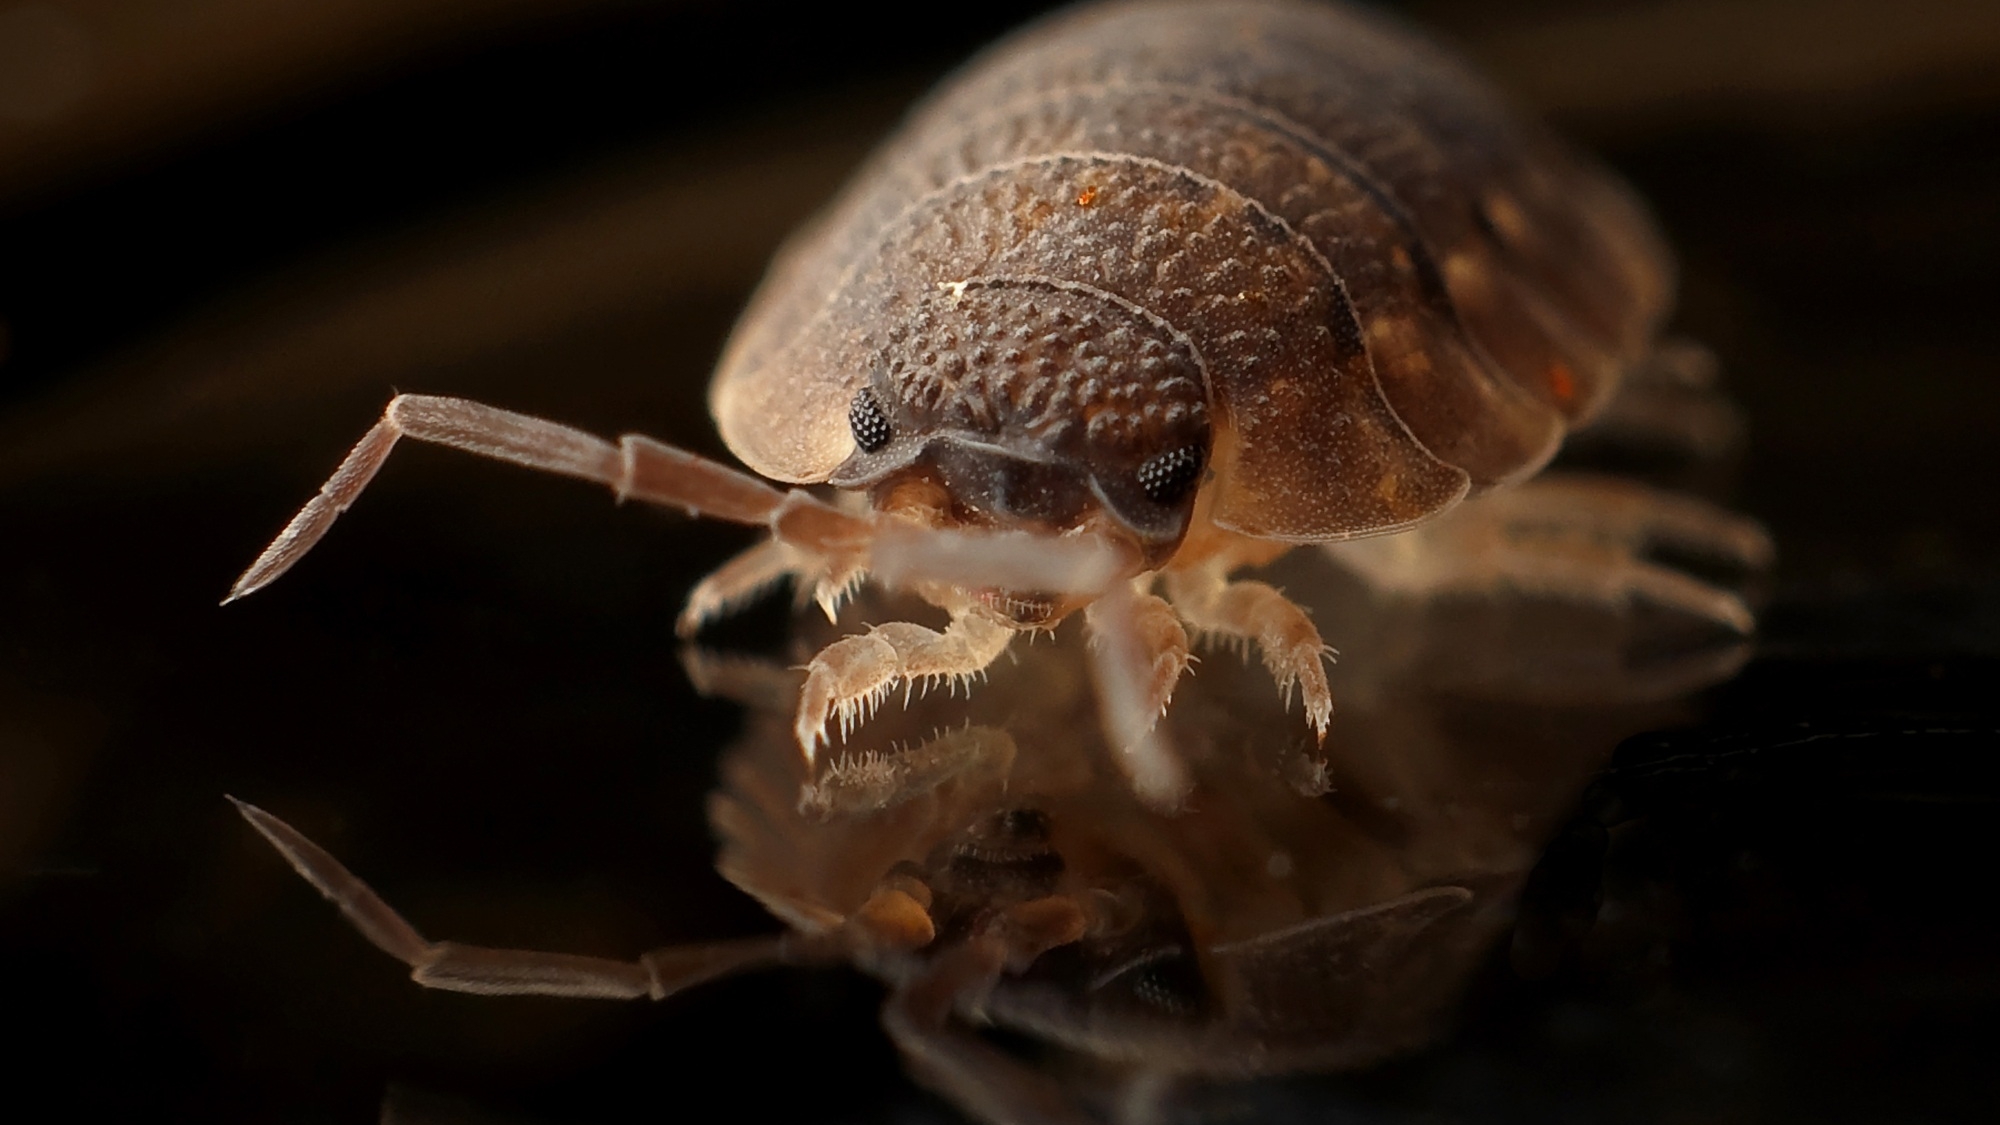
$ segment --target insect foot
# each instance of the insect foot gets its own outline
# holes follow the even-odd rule
[[[1288,707],[1294,686],[1300,690],[1308,722],[1318,739],[1325,739],[1334,706],[1324,663],[1334,655],[1304,611],[1271,586],[1258,581],[1229,580],[1221,568],[1207,567],[1190,572],[1168,573],[1165,580],[1174,604],[1186,620],[1205,636],[1244,643],[1255,642]]]
[[[829,722],[837,722],[843,740],[875,711],[900,682],[907,696],[913,689],[924,692],[941,683],[954,692],[962,684],[967,686],[1003,652],[1015,635],[1015,629],[974,609],[957,614],[943,633],[910,623],[894,622],[874,627],[868,633],[839,640],[821,650],[807,667],[807,677],[798,706],[795,735],[810,764],[819,746],[826,742]]]

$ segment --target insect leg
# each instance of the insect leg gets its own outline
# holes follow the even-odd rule
[[[796,549],[775,539],[764,539],[742,552],[702,579],[689,594],[686,604],[676,623],[676,634],[684,639],[693,637],[709,621],[753,599],[778,582],[801,575],[806,568],[806,561]]]
[[[964,588],[988,587],[1037,592],[1097,595],[1139,570],[1136,555],[1127,547],[1101,535],[1067,535],[1056,537],[1021,531],[992,531],[932,528],[898,521],[885,521],[877,527],[872,548],[871,573],[890,585],[929,580]]]
[[[1135,593],[1122,584],[1086,608],[1086,619],[1092,631],[1092,654],[1103,728],[1137,795],[1157,808],[1173,810],[1182,804],[1191,785],[1185,770],[1158,723],[1176,685],[1191,660],[1186,634],[1171,607],[1154,595]]]
[[[775,522],[781,512],[790,510],[792,523],[814,522],[822,538],[829,537],[825,525],[846,523],[851,533],[869,528],[868,521],[842,513],[800,492],[786,493],[738,470],[638,435],[627,435],[616,444],[571,427],[461,399],[399,394],[323,486],[234,584],[227,600],[243,597],[271,583],[306,554],[368,485],[400,438],[406,437],[607,485],[619,495],[743,523]]]
[[[885,700],[897,684],[930,686],[941,681],[955,688],[980,673],[1002,653],[1015,634],[1015,629],[974,610],[956,613],[944,633],[906,622],[891,622],[829,644],[810,661],[795,720],[795,734],[808,762],[814,759],[818,746],[827,740],[827,724],[837,717],[843,737]]]
[[[942,734],[901,752],[864,751],[834,759],[823,777],[802,787],[798,809],[821,818],[865,815],[891,808],[949,785],[1004,794],[1019,748],[1007,731],[986,726],[972,726]]]
[[[731,701],[757,712],[778,715],[789,714],[796,705],[802,679],[799,669],[757,657],[721,653],[695,645],[686,645],[680,651],[680,661],[691,685],[702,695]]]
[[[1404,596],[1431,597],[1502,590],[1611,607],[1650,603],[1748,636],[1755,618],[1736,592],[1646,557],[1650,553],[1690,556],[1754,573],[1770,565],[1774,551],[1766,534],[1753,522],[1692,498],[1617,479],[1553,474],[1466,504],[1431,524],[1400,535],[1331,545],[1328,551],[1379,590]]]
[[[1169,596],[1183,617],[1196,631],[1257,642],[1265,665],[1288,700],[1294,684],[1300,688],[1308,721],[1317,736],[1323,739],[1331,719],[1332,699],[1323,662],[1333,654],[1306,613],[1273,587],[1258,581],[1229,581],[1223,566],[1213,562],[1191,571],[1169,572],[1164,576]]]
[[[276,816],[231,797],[239,812],[375,946],[411,967],[411,978],[427,988],[492,995],[537,995],[613,999],[664,998],[684,988],[753,967],[827,959],[827,953],[814,949],[811,941],[790,934],[658,949],[631,961],[539,951],[497,949],[428,940],[332,856]]]

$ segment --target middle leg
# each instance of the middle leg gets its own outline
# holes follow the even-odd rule
[[[1332,703],[1324,662],[1332,653],[1306,613],[1278,590],[1260,581],[1230,581],[1226,563],[1216,558],[1189,570],[1165,572],[1164,579],[1169,599],[1187,623],[1198,632],[1257,643],[1264,662],[1288,703],[1294,685],[1300,689],[1307,720],[1322,741],[1331,719]]]
[[[1109,746],[1136,793],[1144,801],[1162,812],[1182,808],[1192,787],[1188,773],[1159,723],[1177,683],[1192,661],[1185,632],[1173,608],[1157,596],[1139,593],[1128,586],[1112,589],[1085,610],[1091,632],[1091,654],[1099,701],[1100,719]]]

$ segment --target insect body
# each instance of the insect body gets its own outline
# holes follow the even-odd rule
[[[697,586],[682,622],[687,629],[787,576],[831,609],[862,576],[894,577],[952,616],[942,632],[898,622],[834,642],[812,660],[793,728],[809,759],[837,720],[844,732],[902,684],[979,675],[1021,630],[1048,628],[1083,607],[1095,632],[1105,714],[1140,791],[1171,804],[1187,779],[1149,732],[1189,661],[1189,631],[1255,643],[1284,692],[1300,687],[1309,723],[1323,737],[1331,711],[1321,636],[1308,617],[1270,585],[1231,577],[1294,546],[1398,531],[1534,472],[1647,352],[1669,301],[1671,268],[1646,216],[1615,181],[1515,116],[1453,60],[1370,14],[1299,0],[1195,0],[1086,6],[1058,16],[993,49],[937,92],[823,216],[786,247],[737,327],[711,387],[710,404],[726,443],[752,470],[783,483],[835,486],[866,502],[835,506],[633,435],[614,445],[566,427],[457,400],[404,395],[231,593],[250,593],[294,563],[362,488],[400,435],[604,482],[624,495],[771,527],[772,536]]]

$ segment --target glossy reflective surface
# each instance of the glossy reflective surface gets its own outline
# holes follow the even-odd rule
[[[223,791],[279,807],[436,935],[603,953],[766,930],[769,917],[716,875],[703,805],[738,713],[689,694],[668,639],[683,590],[740,542],[728,534],[606,504],[593,490],[424,452],[393,465],[341,533],[266,602],[214,609],[228,581],[397,387],[478,396],[615,432],[627,426],[716,453],[698,393],[723,331],[768,249],[923,78],[840,105],[772,85],[767,116],[726,103],[612,120],[602,85],[572,104],[519,82],[525,60],[644,89],[683,30],[665,18],[640,30],[552,24],[496,53],[413,63],[396,85],[340,87],[317,114],[276,118],[8,202],[4,287],[11,346],[1,427],[0,750],[5,756],[0,933],[19,976],[15,1020],[36,1032],[21,1073],[57,1076],[76,1106],[201,1118],[371,1120],[385,1092],[440,1119],[654,1121],[701,1081],[723,1085],[741,1116],[950,1119],[907,1081],[874,1024],[881,991],[857,974],[781,972],[632,1008],[423,994],[346,930],[228,810]],[[1994,1105],[1996,915],[1989,895],[2000,623],[1991,442],[1995,225],[1990,64],[1964,66],[1985,33],[1968,23],[1934,69],[1841,81],[1816,93],[1659,96],[1691,47],[1731,37],[1637,35],[1660,54],[1643,102],[1578,68],[1520,67],[1657,204],[1687,264],[1680,326],[1719,350],[1751,435],[1741,462],[1693,482],[1767,522],[1781,549],[1758,649],[1740,677],[1622,742],[1528,877],[1522,926],[1472,968],[1470,1001],[1441,1044],[1364,1076],[1218,1087],[1184,1104],[1191,1115],[1539,1118],[1566,1104],[1582,1117],[1982,1121]],[[559,125],[481,140],[455,90],[525,90]],[[1563,6],[1535,33],[1466,19],[1450,26],[1498,60],[1551,40]],[[715,640],[754,652],[779,644],[788,619],[774,602]],[[831,74],[821,42],[786,41],[797,84]],[[637,147],[606,170],[561,137]],[[998,14],[934,56],[938,64],[1014,19]],[[1616,23],[1578,23],[1593,52],[1617,47]],[[1364,642],[1328,629],[1354,669]]]

